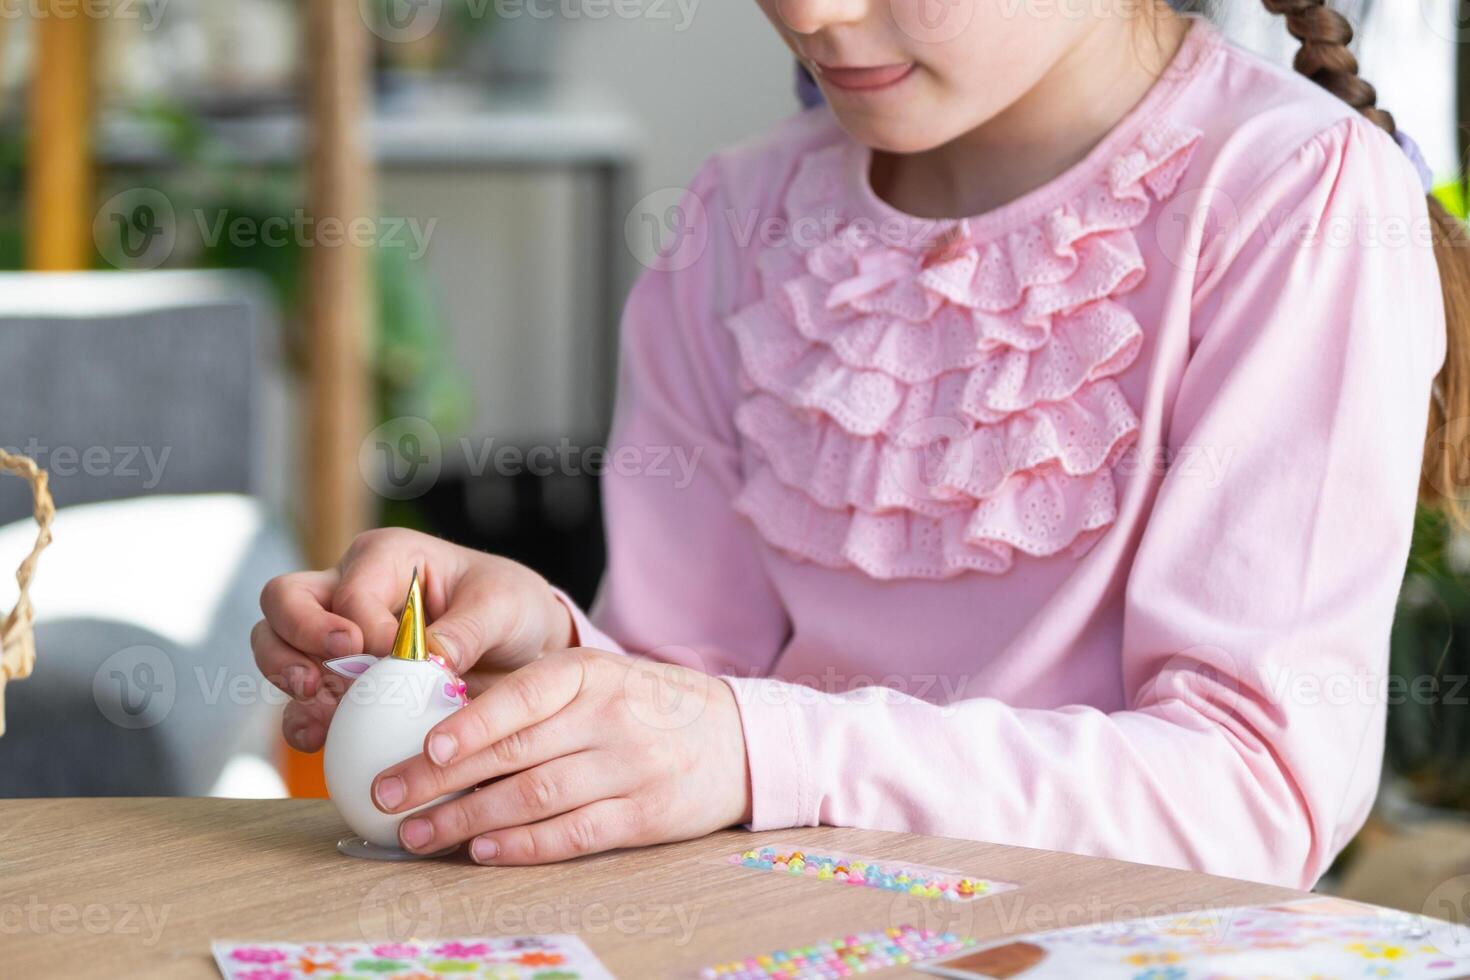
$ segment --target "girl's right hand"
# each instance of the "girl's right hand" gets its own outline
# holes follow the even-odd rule
[[[428,626],[428,646],[465,679],[471,698],[486,688],[491,679],[537,660],[542,654],[569,648],[575,636],[570,612],[540,575],[515,562],[403,529],[381,529],[360,534],[334,569],[293,573],[273,578],[262,591],[261,605],[265,618],[254,626],[250,640],[261,674],[293,698],[284,714],[283,729],[288,744],[303,752],[319,751],[343,687],[326,681],[337,677],[322,667],[323,661],[366,653],[386,656],[395,637],[401,605],[416,567],[419,572]]]

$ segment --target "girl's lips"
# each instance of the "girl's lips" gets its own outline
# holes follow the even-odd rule
[[[819,66],[821,77],[837,88],[849,91],[874,91],[884,89],[897,84],[909,76],[915,68],[915,62],[862,68]]]

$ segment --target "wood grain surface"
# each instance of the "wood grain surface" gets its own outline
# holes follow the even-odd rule
[[[579,934],[620,978],[691,977],[703,966],[867,930],[909,924],[988,939],[1011,933],[1175,911],[1265,902],[1300,895],[1285,889],[1154,867],[1028,849],[902,834],[822,828],[758,834],[733,831],[679,844],[603,855],[561,865],[520,869],[484,868],[459,856],[406,864],[368,862],[340,856],[333,845],[346,829],[328,802],[316,800],[120,799],[0,800],[0,974],[8,980],[55,977],[217,978],[209,952],[211,941],[370,941],[567,932]],[[980,877],[1018,882],[1021,888],[969,903],[943,902],[729,866],[722,859],[745,848],[784,842],[952,868]]]

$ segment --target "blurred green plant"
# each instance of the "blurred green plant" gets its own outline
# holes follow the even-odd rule
[[[497,5],[489,0],[443,0],[440,18],[435,29],[450,34],[483,34],[493,31],[500,22]],[[405,4],[406,0],[365,0],[361,9],[372,14],[373,23],[381,27],[388,27],[401,18],[401,10],[395,9],[395,5]]]
[[[1435,189],[1434,195],[1446,208],[1450,213],[1463,219],[1467,217],[1466,200],[1466,186],[1458,181],[1441,185]]]
[[[468,413],[468,387],[452,366],[443,325],[423,264],[404,249],[379,243],[374,245],[374,282],[377,319],[372,364],[380,420],[409,415],[423,417],[442,432],[457,431]],[[178,167],[156,176],[156,185],[174,204],[177,214],[205,215],[214,223],[242,221],[255,229],[288,224],[299,214],[304,198],[298,174],[240,167],[191,112],[175,103],[159,103],[139,107],[138,114],[167,146]],[[189,246],[175,248],[179,259],[199,267],[255,270],[272,283],[285,314],[285,350],[293,368],[303,369],[305,344],[300,313],[304,245],[292,236],[269,242],[260,235],[240,237],[222,234],[196,238],[192,256]],[[181,220],[180,237],[192,230]],[[138,175],[128,175],[134,185]]]
[[[23,127],[7,126],[0,130],[0,269],[20,269],[24,262],[24,247],[22,233],[24,218],[24,164],[27,148]]]
[[[395,26],[402,18],[407,0],[366,0],[363,10],[372,17],[373,33],[379,38],[374,59],[378,68],[412,67],[433,70],[445,70],[460,64],[470,50],[495,32],[501,21],[496,5],[489,0],[444,0],[437,22],[425,36],[413,41],[385,40],[395,36]]]
[[[102,174],[98,201],[119,190],[146,187],[162,192],[175,210],[178,240],[165,266],[252,270],[269,282],[282,312],[282,353],[289,370],[300,371],[305,363],[301,296],[305,245],[292,234],[272,240],[262,235],[201,234],[200,224],[242,221],[253,229],[289,225],[300,213],[304,199],[299,173],[240,166],[191,111],[175,102],[156,102],[134,108],[133,112],[164,145],[173,164],[163,169]],[[453,365],[444,327],[424,265],[404,248],[374,245],[376,318],[371,363],[378,420],[410,415],[424,418],[443,434],[459,431],[469,413],[469,386]],[[0,129],[0,240],[0,268],[23,268],[23,183],[25,152],[23,130],[16,125]],[[412,508],[394,506],[391,515],[395,522],[418,525]],[[98,268],[110,269],[100,250],[95,260]]]
[[[1389,771],[1402,777],[1416,801],[1431,806],[1470,809],[1470,539],[1439,512],[1421,508],[1416,517],[1410,556],[1391,637],[1391,686],[1385,764]],[[1452,214],[1465,219],[1467,199],[1463,183],[1442,184],[1434,193]]]
[[[1411,554],[1391,636],[1391,676],[1386,765],[1390,771],[1403,777],[1416,801],[1431,806],[1470,809],[1470,626],[1470,541],[1439,512],[1421,508],[1415,524]]]

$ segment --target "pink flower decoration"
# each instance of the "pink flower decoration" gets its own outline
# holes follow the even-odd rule
[[[283,971],[270,967],[260,967],[237,973],[238,980],[290,980],[291,972]]]
[[[449,676],[449,681],[445,683],[442,692],[446,699],[452,702],[461,704],[468,703],[467,690],[467,685],[455,672],[444,658],[436,654],[430,654],[429,658],[443,669]]]
[[[411,944],[391,943],[372,947],[372,951],[375,956],[392,959],[403,959],[416,957],[419,952],[417,947]]]
[[[286,958],[286,954],[278,950],[265,947],[240,947],[231,952],[231,958],[241,962],[266,964],[280,962]]]
[[[483,956],[490,952],[490,946],[484,943],[464,944],[450,941],[432,950],[435,954],[448,958],[473,958]]]

